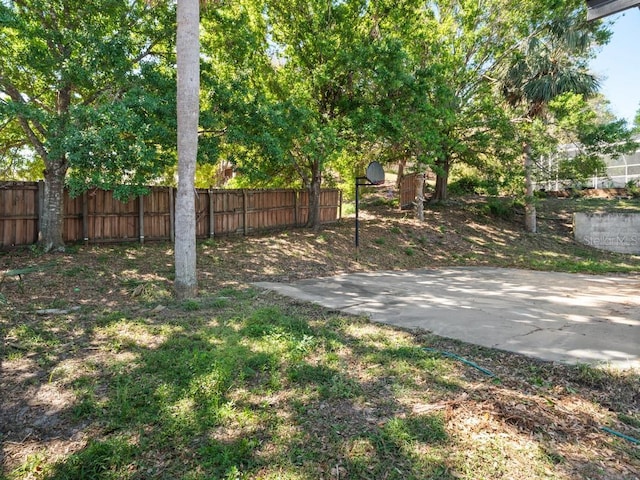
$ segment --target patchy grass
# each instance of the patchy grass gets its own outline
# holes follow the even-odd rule
[[[516,212],[510,220],[501,207],[489,207],[478,200],[427,209],[427,221],[421,224],[399,212],[363,209],[362,246],[358,259],[354,254],[351,220],[325,227],[320,236],[301,230],[261,237],[217,239],[199,244],[200,298],[178,303],[171,298],[172,261],[170,245],[82,247],[56,258],[56,266],[4,281],[0,308],[2,408],[0,412],[2,479],[145,479],[149,478],[222,479],[467,479],[490,478],[535,479],[636,479],[640,474],[640,451],[634,443],[605,431],[604,427],[632,438],[640,438],[640,373],[632,371],[619,372],[579,365],[569,368],[419,333],[405,332],[249,288],[248,282],[260,279],[291,279],[349,271],[446,265],[494,265],[596,273],[638,271],[640,258],[610,254],[575,245],[568,236],[564,206],[543,211],[540,236],[522,233]],[[36,266],[51,261],[28,250],[0,255],[1,269]],[[38,314],[37,310],[57,308],[56,314]]]

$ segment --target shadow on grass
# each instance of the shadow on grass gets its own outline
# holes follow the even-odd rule
[[[448,425],[459,416],[469,415],[470,420],[481,423],[485,417],[495,417],[517,435],[532,439],[540,430],[538,418],[517,405],[534,404],[509,385],[496,386],[470,375],[453,361],[428,354],[412,336],[379,327],[357,319],[338,317],[316,307],[281,303],[254,291],[226,291],[224,295],[168,309],[162,317],[139,318],[124,313],[98,319],[85,329],[84,348],[98,341],[112,347],[111,355],[85,375],[75,377],[70,386],[81,392],[74,404],[58,414],[87,427],[88,443],[60,461],[16,470],[9,478],[79,479],[206,478],[270,478],[293,479],[339,478],[440,479],[472,478],[479,473],[498,474],[486,465],[504,468],[506,443],[494,445],[496,452],[477,450]],[[587,473],[593,460],[568,459],[542,442],[532,447],[539,468],[573,468],[581,460]],[[541,423],[555,435],[565,435],[567,443],[580,441],[567,433],[572,427],[554,420],[551,412]],[[470,398],[483,408],[468,412],[460,410],[461,398]],[[443,408],[419,410],[416,403]],[[472,468],[468,455],[481,457]],[[578,418],[581,423],[594,423],[593,418]],[[604,471],[597,479],[616,472]]]
[[[232,314],[231,310],[211,318],[190,319],[194,314],[168,320],[178,327],[164,335],[161,343],[149,347],[135,341],[120,344],[117,360],[106,362],[90,375],[79,377],[86,394],[61,415],[75,418],[78,423],[93,425],[91,438],[85,446],[57,463],[34,466],[31,472],[48,479],[205,478],[317,478],[331,475],[332,467],[353,472],[351,478],[368,478],[381,475],[390,478],[423,478],[424,467],[411,450],[416,442],[447,443],[443,417],[414,417],[391,396],[384,398],[385,420],[380,425],[367,419],[364,396],[388,385],[387,379],[362,382],[340,362],[338,354],[351,339],[322,327],[312,327],[306,320],[288,314],[278,307],[265,306],[247,310],[245,314]],[[117,326],[121,334],[128,321],[101,321],[96,330]],[[145,324],[138,318],[135,325],[152,329],[158,322],[150,320]],[[441,459],[430,470],[447,472],[445,462]],[[20,478],[20,469],[8,478]],[[372,451],[362,450],[365,443],[371,445]]]

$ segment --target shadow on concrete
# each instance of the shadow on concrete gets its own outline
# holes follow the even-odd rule
[[[404,328],[428,330],[438,335],[484,346],[518,353],[545,360],[567,363],[606,364],[621,368],[640,367],[640,278],[633,276],[598,276],[493,268],[448,268],[349,274],[328,278],[305,280],[289,284],[263,282],[255,284],[285,295],[349,313],[367,315],[374,321]]]

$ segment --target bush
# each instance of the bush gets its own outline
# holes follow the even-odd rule
[[[639,181],[629,180],[631,181],[627,182],[626,187],[628,194],[635,198],[639,198],[640,196],[640,179]]]
[[[455,196],[459,196],[475,194],[484,195],[498,195],[499,191],[499,182],[495,179],[483,179],[473,175],[466,175],[450,183],[448,188],[451,195]]]
[[[448,189],[449,193],[453,196],[460,196],[473,194],[477,194],[481,186],[481,182],[479,178],[474,176],[464,176],[448,184]]]
[[[489,197],[485,205],[484,209],[486,213],[499,218],[508,219],[508,220],[513,218],[515,214],[515,209],[516,205],[514,200],[494,197]]]

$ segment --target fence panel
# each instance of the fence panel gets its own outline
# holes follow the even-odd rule
[[[171,214],[172,210],[170,204],[173,200],[173,190],[169,187],[153,187],[149,194],[142,197],[143,202],[144,236],[145,240],[159,240],[171,238]]]
[[[416,199],[416,178],[418,174],[414,173],[403,175],[400,182],[399,195],[400,200],[399,203],[401,209],[411,209],[415,203]]]
[[[31,244],[37,242],[38,230],[38,208],[39,188],[37,183],[31,182],[9,182],[0,184],[0,246],[11,246]]]
[[[113,192],[98,189],[92,190],[76,198],[72,198],[65,192],[64,240],[70,243],[82,241],[86,243],[157,240],[168,240],[173,238],[175,204],[175,189],[168,187],[151,187],[149,195],[132,198],[125,203],[113,198]],[[285,190],[210,190],[198,189],[196,199],[196,234],[199,239],[221,235],[246,234],[268,229],[300,226],[306,223],[308,216],[308,195],[307,191]],[[0,184],[0,247],[35,244],[38,234],[38,212],[39,184],[35,182],[13,183]],[[322,190],[320,200],[321,204],[320,219],[322,223],[335,222],[339,217],[342,198],[339,190]]]
[[[75,242],[82,241],[87,235],[85,222],[83,221],[86,202],[86,195],[81,196],[74,198],[70,198],[68,191],[65,190],[64,195],[64,211],[63,236],[64,240],[70,242]]]
[[[135,197],[130,199],[126,202],[122,202],[114,198],[113,192],[99,189],[87,193],[87,207],[88,241],[95,242],[106,242],[129,241],[140,238],[139,221],[139,200]]]
[[[320,219],[321,223],[330,223],[336,221],[336,211],[340,212],[342,201],[341,192],[338,190],[322,190],[320,201],[321,206],[320,213]],[[341,213],[338,213],[338,217],[340,217]]]
[[[225,235],[244,232],[244,202],[243,195],[241,190],[212,190],[214,214],[214,234]]]
[[[247,218],[247,224],[246,228],[247,232],[272,228],[280,226],[295,226],[295,221],[296,191],[292,190],[260,190],[256,191],[245,191]]]

